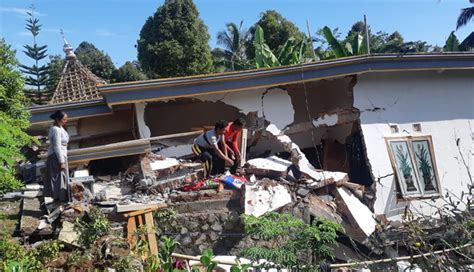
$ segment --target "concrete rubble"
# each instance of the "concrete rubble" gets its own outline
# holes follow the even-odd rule
[[[181,244],[178,248],[184,253],[198,255],[204,248],[216,248],[216,253],[235,254],[247,243],[256,241],[242,235],[227,237],[227,233],[243,233],[241,214],[251,215],[259,217],[273,211],[289,212],[308,223],[314,218],[321,217],[350,227],[350,234],[362,236],[366,239],[374,232],[376,224],[373,214],[363,202],[365,190],[364,186],[351,182],[347,173],[316,169],[297,145],[286,135],[274,125],[270,123],[265,130],[272,140],[278,143],[291,157],[287,160],[275,155],[250,159],[233,175],[227,173],[208,179],[203,179],[203,171],[201,163],[155,154],[149,150],[141,155],[137,155],[137,160],[122,171],[93,175],[85,167],[72,171],[73,177],[70,183],[71,203],[60,208],[51,206],[50,200],[42,197],[42,186],[38,183],[30,183],[22,190],[2,196],[5,198],[23,198],[23,208],[20,227],[24,236],[39,235],[51,235],[57,227],[58,239],[69,245],[77,246],[77,235],[73,227],[75,221],[87,214],[92,207],[99,208],[111,218],[115,218],[118,231],[122,230],[126,223],[122,216],[129,212],[159,208],[165,203],[178,212],[178,217],[168,225],[163,225],[164,231],[174,233]]]
[[[273,211],[286,205],[292,202],[291,196],[287,189],[283,186],[274,181],[270,180],[262,180],[257,182],[253,185],[245,185],[245,192],[244,196],[245,202],[245,214],[252,215],[258,217],[263,215],[268,212]]]

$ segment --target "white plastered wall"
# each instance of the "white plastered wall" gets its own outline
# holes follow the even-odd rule
[[[391,133],[390,125],[397,125],[399,129],[399,135],[417,135],[413,130],[413,124],[421,124],[422,134],[428,134],[432,136],[434,151],[441,186],[442,194],[448,192],[459,196],[462,191],[467,191],[467,184],[471,182],[468,172],[473,173],[474,167],[474,71],[462,71],[389,73],[375,73],[359,76],[358,81],[354,89],[354,106],[361,111],[360,119],[369,161],[373,175],[376,181],[379,177],[381,182],[376,184],[377,198],[374,208],[376,214],[384,214],[390,219],[399,219],[407,206],[413,212],[420,212],[426,214],[434,214],[435,210],[431,205],[441,206],[443,199],[437,199],[434,203],[429,200],[418,200],[404,201],[396,198],[395,176],[386,176],[393,173],[384,136],[396,136]]]

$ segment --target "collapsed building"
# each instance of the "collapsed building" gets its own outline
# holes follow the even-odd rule
[[[60,108],[69,115],[68,131],[71,137],[68,154],[70,172],[74,173],[72,184],[77,181],[80,193],[89,187],[90,195],[79,194],[80,201],[86,198],[115,212],[122,213],[150,208],[164,202],[176,209],[178,217],[164,228],[181,241],[183,253],[196,255],[206,248],[212,248],[219,254],[234,254],[246,243],[239,220],[240,213],[260,215],[275,209],[285,210],[309,223],[317,216],[341,222],[349,235],[362,244],[374,231],[378,222],[399,221],[405,213],[433,214],[446,192],[457,195],[467,190],[466,184],[472,183],[474,135],[472,131],[474,92],[474,53],[455,53],[390,55],[386,54],[355,57],[284,67],[217,74],[113,84],[105,84],[86,69],[75,57],[70,46],[65,44],[66,64],[52,101],[49,105],[31,107],[30,135],[45,136],[51,123],[49,115]],[[192,139],[221,119],[232,121],[240,116],[248,122],[241,139],[243,171],[249,180],[242,187],[216,191],[208,184],[201,184],[203,188],[191,187],[200,180],[200,164],[192,161]],[[40,180],[45,156],[37,149],[31,164],[23,165],[24,178],[32,182]],[[287,171],[296,155],[302,178],[289,177]],[[357,259],[348,247],[341,244],[343,254],[337,256],[340,260]]]

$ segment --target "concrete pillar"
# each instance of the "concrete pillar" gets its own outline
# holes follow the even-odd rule
[[[146,102],[142,102],[138,103],[135,103],[135,113],[136,119],[138,126],[139,134],[141,139],[151,137],[151,132],[148,126],[146,125],[145,120],[145,114]]]

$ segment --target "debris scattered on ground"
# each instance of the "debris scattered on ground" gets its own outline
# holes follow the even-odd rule
[[[285,187],[272,180],[262,180],[255,183],[257,184],[246,184],[244,197],[245,201],[245,214],[252,215],[258,217],[268,212],[273,211],[284,206],[292,201],[291,195]]]

